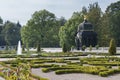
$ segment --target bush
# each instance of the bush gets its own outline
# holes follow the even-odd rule
[[[83,52],[84,50],[85,52],[86,47],[84,44],[82,47]]]
[[[60,74],[73,73],[82,73],[82,70],[78,69],[70,69],[68,70],[59,70],[55,71],[56,74]]]
[[[63,52],[67,52],[67,48],[65,43],[64,43],[62,48]]]
[[[46,73],[47,72],[59,70],[63,70],[70,69],[74,69],[74,66],[73,68],[71,67],[52,67],[48,68],[43,68],[42,71]]]
[[[92,45],[90,45],[89,50],[92,51]]]
[[[11,67],[17,67],[18,64],[11,64]]]
[[[68,70],[67,68],[65,69],[60,69],[62,70],[58,69],[54,72],[57,74],[61,74],[72,73],[85,73],[97,75],[100,73],[98,72],[107,71],[107,69],[105,67],[101,66],[94,67],[92,66],[76,66],[73,65],[69,66]],[[65,66],[64,65],[64,67],[65,67]],[[70,69],[70,67],[71,67],[71,68]]]
[[[0,71],[0,76],[4,78],[7,77],[1,72]]]
[[[101,72],[100,71],[99,76],[106,77],[108,76],[107,72]]]
[[[97,50],[99,49],[99,45],[94,46],[96,47],[96,51]]]
[[[40,77],[31,73],[30,76],[31,76],[36,79],[39,80],[48,80],[50,79]]]
[[[120,73],[120,69],[114,69],[114,73]]]
[[[113,75],[112,74],[120,72],[120,70],[118,69],[112,69],[110,70],[104,71],[99,73],[100,76],[105,77],[109,75]]]
[[[73,58],[66,58],[63,60],[79,60],[80,58],[75,57]]]
[[[55,59],[55,62],[58,63],[65,63],[64,59]]]
[[[49,69],[47,68],[42,68],[42,72],[46,72],[44,73],[49,72]]]
[[[113,39],[111,39],[109,49],[109,53],[112,55],[116,54],[116,47],[115,40]]]
[[[34,64],[36,65],[31,65],[32,68],[36,68],[45,67],[49,67],[58,66],[54,64]]]
[[[93,62],[89,62],[87,63],[91,65],[95,65],[98,66],[96,65],[103,66],[116,66],[120,65],[120,62],[109,62],[97,61],[91,61]]]

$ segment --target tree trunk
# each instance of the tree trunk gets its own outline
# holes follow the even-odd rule
[[[26,46],[22,45],[22,51],[25,51],[25,47]]]
[[[41,47],[39,42],[37,45],[37,52],[41,52]]]
[[[29,44],[27,42],[26,45],[27,53],[29,50]]]

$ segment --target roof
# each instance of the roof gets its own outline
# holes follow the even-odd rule
[[[93,25],[89,22],[86,20],[84,20],[78,27],[78,31],[93,31]]]

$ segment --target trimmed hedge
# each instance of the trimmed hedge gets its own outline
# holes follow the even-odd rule
[[[116,73],[120,73],[120,69],[111,69],[111,70],[100,72],[99,75],[103,77],[107,77],[108,75],[112,75]]]
[[[6,76],[1,72],[0,71],[0,76],[4,78],[6,78]]]
[[[46,68],[43,68],[42,71],[44,72],[55,71],[56,74],[60,74],[73,73],[87,73],[97,75],[99,74],[99,72],[107,71],[109,70],[105,67],[101,66],[95,66],[97,67],[93,66],[85,66],[71,65],[63,65],[60,67],[52,67],[48,68],[50,67]]]
[[[30,68],[36,68],[45,67],[49,67],[58,66],[60,65],[50,64],[35,64],[30,66],[32,67]]]
[[[50,79],[40,77],[40,76],[35,75],[31,73],[30,72],[30,76],[38,80],[48,80]]]
[[[88,62],[89,65],[93,65],[102,66],[116,66],[120,65],[120,62]]]
[[[110,75],[112,75],[116,73],[120,73],[120,69],[116,69],[106,70],[108,69],[104,70],[98,70],[92,69],[94,70],[90,70],[76,69],[66,69],[64,70],[56,70],[55,73],[58,74],[62,74],[75,73],[86,73],[91,74],[98,75],[102,77],[106,77]]]
[[[80,58],[66,58],[63,60],[80,60]]]
[[[76,69],[73,67],[74,68],[70,67],[52,67],[48,68],[43,68],[42,71],[44,72],[48,72],[52,71],[59,70],[72,69]]]
[[[57,74],[61,74],[74,73],[83,73],[83,71],[79,69],[70,69],[68,70],[58,70],[54,72]]]

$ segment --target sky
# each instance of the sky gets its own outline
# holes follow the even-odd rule
[[[108,6],[112,3],[120,0],[0,0],[0,15],[4,22],[8,20],[16,23],[17,22],[18,22],[19,20],[20,24],[25,25],[27,22],[31,17],[34,12],[37,11],[45,9],[55,14],[57,18],[60,18],[62,16],[66,18],[67,19],[68,19],[72,16],[73,12],[81,11],[82,7],[84,6],[88,7],[90,3],[91,4],[95,2],[99,2],[98,3],[100,6],[103,12],[106,10],[107,6]]]

